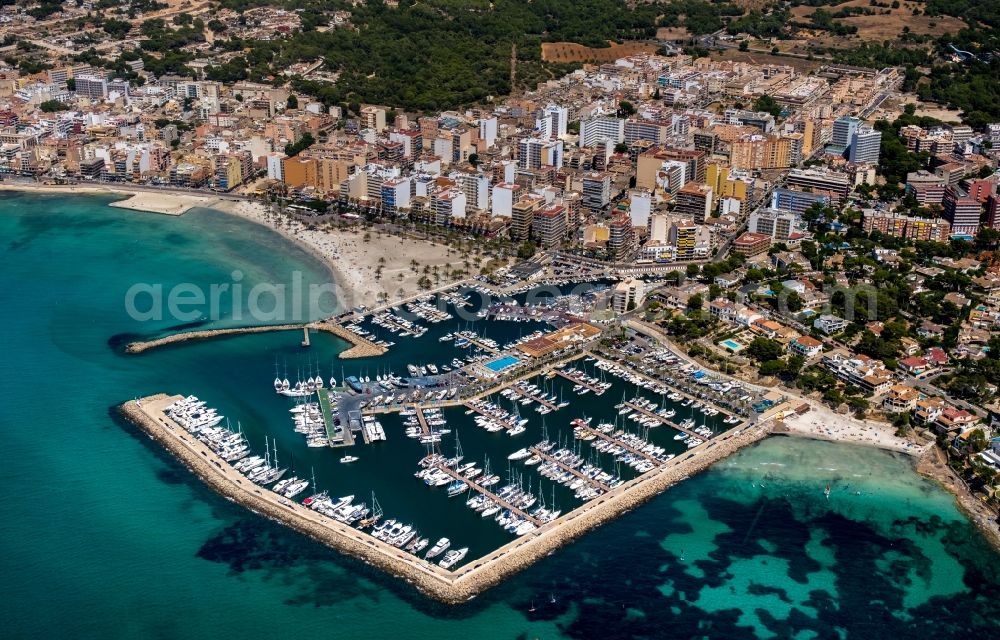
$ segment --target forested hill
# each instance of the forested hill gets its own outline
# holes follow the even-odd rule
[[[541,63],[540,43],[567,41],[593,46],[607,46],[608,41],[653,39],[658,26],[687,26],[693,33],[708,33],[724,26],[723,16],[743,14],[741,10],[724,2],[712,3],[701,0],[680,0],[664,3],[637,3],[633,8],[621,0],[403,0],[395,8],[377,0],[355,7],[341,0],[223,0],[223,6],[238,9],[264,4],[302,11],[303,31],[283,41],[257,42],[230,41],[224,45],[235,51],[250,49],[246,67],[252,76],[278,71],[297,61],[325,59],[329,69],[342,73],[336,84],[297,83],[328,103],[355,101],[393,105],[412,110],[439,110],[474,103],[509,93],[511,46],[517,44],[519,84],[527,86],[568,71],[566,67]],[[351,12],[350,25],[323,30],[337,10]]]

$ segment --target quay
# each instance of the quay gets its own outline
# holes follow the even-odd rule
[[[349,342],[352,346],[338,355],[342,359],[364,358],[382,355],[388,351],[386,347],[376,344],[336,323],[321,321],[315,323],[253,326],[197,331],[179,332],[148,341],[138,341],[130,343],[125,347],[125,353],[138,354],[153,349],[195,340],[203,340],[227,336],[295,330],[304,330],[303,348],[309,346],[308,330],[312,329],[333,334]]]
[[[474,481],[459,474],[451,468],[444,465],[436,465],[436,468],[444,472],[456,480],[464,482],[477,492],[484,495],[502,507],[510,511],[519,517],[529,521],[537,527],[542,525],[541,521],[508,502]]]
[[[478,559],[469,562],[452,572],[378,540],[358,529],[345,525],[252,483],[166,415],[164,409],[182,396],[160,394],[126,402],[118,407],[122,416],[166,449],[217,493],[257,514],[284,524],[330,547],[359,559],[403,579],[431,597],[448,604],[462,603],[521,571],[592,529],[636,508],[654,496],[739,450],[760,440],[770,433],[772,421],[733,429],[675,459],[616,488]]]
[[[692,437],[700,438],[704,438],[704,437],[664,417],[650,411],[631,402],[625,402],[624,404],[631,409],[643,415],[648,418],[654,419],[678,431],[683,432]]]
[[[282,523],[325,544],[407,580],[423,590],[449,602],[463,602],[467,597],[453,588],[451,572],[381,541],[360,530],[319,514],[298,503],[252,483],[223,460],[206,445],[195,438],[165,414],[164,409],[183,396],[159,394],[123,403],[118,410],[128,421],[141,429],[151,438],[163,446],[216,492],[262,516]]]
[[[343,419],[346,416],[341,415],[341,424],[340,435],[338,436],[330,402],[330,390],[322,389],[318,389],[317,395],[328,439],[331,447],[348,446],[353,446],[354,442],[354,438],[349,421]]]
[[[567,465],[535,447],[528,448],[533,454],[538,456],[547,462],[552,463],[561,469],[570,473],[574,476],[585,481],[588,486],[599,488],[605,492],[609,491],[610,487],[604,483],[588,477],[584,475],[575,469]]]

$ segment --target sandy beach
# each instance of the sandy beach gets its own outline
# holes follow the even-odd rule
[[[900,438],[895,435],[895,429],[891,424],[869,420],[859,420],[850,415],[839,414],[819,403],[809,402],[811,409],[805,414],[786,417],[783,422],[790,435],[799,435],[818,439],[861,444],[899,452],[918,457],[931,445],[918,446],[904,438]]]
[[[426,276],[434,289],[457,279],[449,274],[454,267],[464,269],[463,259],[457,251],[444,245],[353,228],[342,230],[330,226],[312,227],[289,218],[276,215],[265,204],[209,194],[204,195],[153,189],[129,185],[56,185],[20,182],[0,182],[0,191],[12,191],[74,195],[120,195],[129,197],[110,205],[120,208],[178,216],[196,207],[211,208],[240,217],[271,228],[299,245],[326,265],[331,273],[331,277],[340,289],[343,309],[347,310],[360,305],[372,307],[412,296],[421,292],[418,282]]]
[[[413,239],[408,239],[355,228],[346,230],[329,227],[312,227],[298,221],[272,213],[261,203],[245,201],[223,201],[212,205],[215,209],[236,215],[268,227],[296,242],[330,267],[335,281],[343,291],[343,305],[345,310],[361,305],[372,307],[411,296],[421,291],[417,281],[426,276],[435,288],[456,280],[445,273],[455,267],[463,267],[459,253],[447,246]]]
[[[138,211],[174,215],[181,215],[195,207],[212,207],[219,202],[219,197],[212,195],[200,195],[151,189],[147,190],[140,187],[121,185],[53,185],[38,183],[0,183],[0,191],[13,191],[73,195],[119,195],[128,197],[120,201],[112,202],[110,206]]]
[[[219,202],[219,198],[212,196],[200,196],[185,194],[176,194],[165,192],[138,192],[127,199],[111,203],[110,206],[120,208],[171,215],[181,215],[191,209],[198,207],[210,208]]]

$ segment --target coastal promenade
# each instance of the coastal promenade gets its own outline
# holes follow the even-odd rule
[[[476,560],[453,572],[382,542],[358,529],[345,525],[250,482],[168,416],[164,409],[182,396],[158,394],[121,404],[119,410],[124,417],[169,451],[216,492],[260,515],[282,523],[331,547],[403,579],[430,596],[446,603],[461,603],[527,567],[590,530],[635,508],[666,489],[766,436],[770,430],[770,423],[734,429],[655,470],[642,475]]]
[[[228,336],[270,332],[286,331],[317,330],[333,334],[348,342],[353,346],[339,353],[339,358],[344,359],[366,358],[382,355],[387,352],[387,348],[377,344],[335,323],[327,321],[313,322],[315,323],[252,326],[198,331],[179,332],[156,339],[129,343],[125,349],[125,353],[136,354],[153,349],[195,340],[204,340]]]

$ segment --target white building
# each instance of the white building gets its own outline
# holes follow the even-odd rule
[[[496,117],[490,117],[488,118],[483,118],[479,120],[479,137],[484,143],[486,149],[491,148],[494,146],[498,133],[498,121]]]
[[[648,226],[652,208],[652,195],[649,191],[637,189],[629,192],[630,203],[629,208],[629,213],[633,227],[646,227]]]
[[[544,109],[540,118],[536,120],[536,129],[543,138],[548,139],[560,138],[566,136],[568,121],[568,109],[557,105],[549,105]]]
[[[265,155],[266,161],[267,176],[269,180],[283,181],[283,166],[282,161],[285,157],[285,153],[274,152]]]
[[[493,216],[512,218],[512,206],[517,200],[520,185],[505,182],[501,182],[493,186],[492,193],[492,207],[491,212]]]
[[[641,305],[644,299],[644,288],[643,281],[635,279],[629,279],[618,283],[613,290],[612,299],[612,308],[617,313],[623,313],[629,310],[636,308]]]
[[[870,164],[877,164],[879,160],[881,139],[881,132],[875,130],[870,128],[859,128],[853,133],[848,158],[852,162]]]
[[[823,332],[829,335],[835,334],[844,330],[847,325],[847,321],[834,315],[824,314],[814,320],[813,326]]]
[[[624,129],[625,123],[623,119],[604,117],[599,117],[581,121],[580,125],[579,146],[584,147],[591,147],[606,141],[609,147],[613,148],[617,144],[624,141]]]

